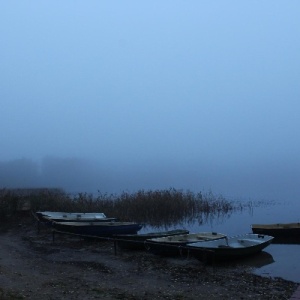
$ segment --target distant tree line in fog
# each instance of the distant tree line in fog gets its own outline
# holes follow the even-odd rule
[[[73,158],[59,158],[47,157],[42,160],[41,163],[25,158],[4,162],[0,162],[0,188],[36,188],[40,187],[61,188],[71,191],[87,191],[96,186],[101,186],[101,178],[104,175],[100,173],[100,170],[90,165],[84,160]]]
[[[13,188],[22,187],[20,188],[31,186],[40,186],[40,182],[41,180],[40,175],[38,171],[38,164],[28,159],[17,159],[12,161],[4,162],[0,162],[0,183],[2,188]]]

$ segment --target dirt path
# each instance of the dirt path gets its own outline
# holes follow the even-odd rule
[[[39,235],[32,223],[18,227],[14,227],[0,233],[0,300],[13,299],[121,299],[245,299],[289,299],[297,287],[295,283],[279,279],[263,278],[252,274],[244,268],[220,267],[205,267],[198,261],[191,258],[162,258],[147,252],[118,251],[115,256],[112,242],[98,242],[84,241],[66,236],[58,236],[53,243],[51,232],[43,230]]]

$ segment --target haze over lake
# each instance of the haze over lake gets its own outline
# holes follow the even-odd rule
[[[118,165],[113,162],[104,164],[84,160],[74,159],[48,158],[43,160],[42,164],[24,159],[0,163],[1,168],[0,179],[2,186],[8,188],[44,187],[61,188],[70,193],[86,192],[97,195],[98,191],[102,193],[119,193],[123,191],[134,192],[141,189],[148,190],[173,188],[198,192],[206,192],[211,191],[215,194],[220,194],[229,199],[240,200],[264,200],[299,201],[299,168],[295,166],[278,166],[267,164],[247,166],[235,166],[199,163],[181,164],[169,164],[165,162],[157,163],[132,164]]]
[[[213,2],[191,1],[187,3],[176,1],[130,1],[125,3],[104,1],[50,3],[35,0],[28,3],[0,3],[0,26],[1,40],[0,55],[1,143],[0,162],[0,188],[31,187],[61,187],[68,192],[117,193],[126,190],[174,188],[195,191],[212,191],[230,198],[252,199],[299,200],[300,142],[298,137],[300,105],[300,38],[299,0],[286,3],[221,1]]]

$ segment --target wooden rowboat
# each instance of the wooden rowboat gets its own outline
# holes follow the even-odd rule
[[[300,223],[279,223],[275,224],[252,224],[252,229],[253,233],[262,234],[266,234],[271,235],[275,237],[300,237]]]

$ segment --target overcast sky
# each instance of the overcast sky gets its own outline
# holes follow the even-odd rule
[[[228,195],[265,197],[279,193],[293,192],[293,197],[299,196],[300,142],[299,138],[300,118],[300,1],[294,1],[98,1],[1,1],[0,6],[0,89],[1,112],[0,125],[1,163],[24,159],[40,163],[40,168],[54,161],[70,168],[71,172],[84,169],[93,179],[86,175],[84,180],[91,183],[79,188],[111,190],[161,188],[173,187],[194,190],[211,189]],[[63,186],[64,179],[59,177]]]

